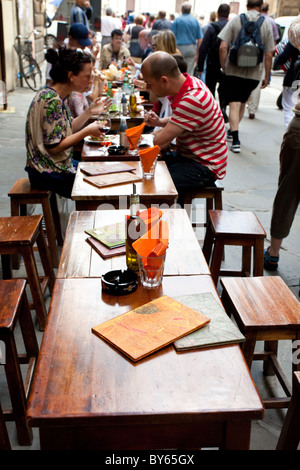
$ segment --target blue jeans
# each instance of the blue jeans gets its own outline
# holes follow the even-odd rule
[[[74,182],[75,177],[75,173],[71,173],[63,172],[60,173],[56,172],[39,172],[33,168],[26,166],[25,169],[28,173],[29,178],[32,188],[37,189],[49,190],[54,192],[63,197],[71,199],[71,194]],[[77,168],[78,163],[77,161],[73,161],[74,168]]]

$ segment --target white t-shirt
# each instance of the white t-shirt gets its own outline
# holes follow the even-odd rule
[[[102,36],[111,36],[111,32],[115,29],[121,29],[122,31],[122,23],[120,19],[110,16],[103,16],[105,17],[101,17],[101,32]]]

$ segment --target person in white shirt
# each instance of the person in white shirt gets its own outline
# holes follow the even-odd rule
[[[114,29],[121,29],[122,31],[122,23],[120,19],[114,17],[114,13],[112,9],[107,7],[106,12],[106,16],[101,17],[101,25],[102,43],[102,47],[107,44],[110,43],[111,39],[111,34]]]

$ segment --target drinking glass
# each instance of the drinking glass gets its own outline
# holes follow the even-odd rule
[[[111,127],[111,120],[109,116],[110,115],[105,115],[99,114],[98,117],[98,121],[99,129],[105,134],[106,134],[110,131]]]

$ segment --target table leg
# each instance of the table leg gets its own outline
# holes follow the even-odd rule
[[[251,421],[233,422],[229,421],[226,425],[225,438],[224,446],[224,450],[249,450],[250,448],[251,423]]]

